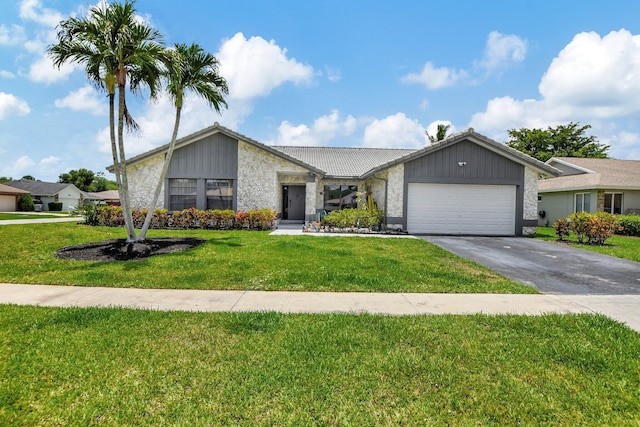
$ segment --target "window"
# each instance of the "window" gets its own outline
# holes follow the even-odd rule
[[[589,193],[576,193],[575,196],[575,212],[579,212],[583,211],[586,212],[590,212],[590,202],[591,194]]]
[[[357,190],[357,186],[353,185],[324,185],[324,208],[327,212],[340,209],[351,208],[356,208]]]
[[[622,214],[622,193],[604,193],[604,211],[609,213],[618,214]]]
[[[170,179],[169,186],[169,210],[181,210],[196,207],[196,203],[197,183],[196,179]]]
[[[233,193],[233,187],[232,180],[206,179],[206,209],[220,209],[218,210],[232,209]]]

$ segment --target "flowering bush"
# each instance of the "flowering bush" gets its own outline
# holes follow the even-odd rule
[[[174,211],[170,212],[165,209],[156,209],[152,217],[150,228],[161,229],[191,229],[195,228],[224,230],[236,228],[254,230],[268,230],[273,228],[277,213],[270,209],[251,210],[246,212],[229,210],[200,210],[191,208],[180,211]],[[124,225],[124,218],[121,207],[105,206],[98,206],[92,214],[91,221],[87,221],[87,225],[95,225],[115,227]],[[135,227],[142,228],[148,209],[132,210],[132,215]]]

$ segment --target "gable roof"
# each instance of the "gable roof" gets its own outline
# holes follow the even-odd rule
[[[449,137],[444,140],[427,146],[421,149],[400,149],[378,148],[344,147],[286,146],[268,146],[229,129],[216,122],[214,125],[184,137],[177,140],[175,149],[181,148],[213,134],[221,133],[231,138],[247,143],[300,166],[321,177],[351,179],[364,179],[395,165],[406,162],[465,140],[469,140],[521,164],[534,168],[538,173],[548,176],[558,176],[561,172],[553,167],[505,145],[492,140],[476,132],[472,129]],[[126,164],[131,165],[167,151],[170,144],[166,144],[129,159]],[[113,165],[106,169],[113,173]]]
[[[390,162],[381,165],[365,174],[364,177],[370,176],[383,170],[400,163],[405,163],[431,153],[454,145],[463,141],[471,141],[489,150],[499,154],[517,163],[531,167],[539,173],[546,176],[556,176],[560,175],[561,171],[534,158],[510,147],[488,138],[474,131],[472,127],[466,131],[452,135],[441,141],[436,142],[421,149],[416,150]]]
[[[30,192],[28,191],[10,186],[4,184],[0,184],[0,194],[7,195],[14,195],[27,194]]]
[[[6,182],[5,184],[12,187],[28,191],[35,196],[54,196],[66,188],[71,186],[77,189],[73,184],[65,183],[52,183],[40,181],[24,179]]]
[[[551,165],[558,163],[571,166],[583,173],[542,180],[539,183],[539,192],[549,192],[596,189],[617,189],[640,190],[640,160],[629,160],[559,157],[554,157],[546,162]]]
[[[340,147],[278,146],[272,146],[272,148],[304,162],[310,164],[323,171],[325,176],[330,177],[353,178],[359,178],[371,170],[379,166],[402,157],[416,151],[415,149],[395,149],[373,148]]]

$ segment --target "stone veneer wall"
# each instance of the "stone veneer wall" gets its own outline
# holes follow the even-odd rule
[[[164,160],[164,154],[159,154],[155,156],[144,160],[128,167],[128,182],[131,206],[134,209],[141,209],[148,208],[161,172]],[[156,208],[164,208],[164,185],[163,187]]]
[[[538,173],[530,168],[526,167],[525,166],[524,181],[523,220],[538,220]],[[523,235],[531,235],[536,233],[536,227],[523,227]]]
[[[267,208],[280,212],[282,204],[281,199],[280,182],[278,176],[286,173],[299,174],[307,174],[307,170],[295,164],[240,140],[238,146],[237,206],[237,210],[247,211],[247,210]]]

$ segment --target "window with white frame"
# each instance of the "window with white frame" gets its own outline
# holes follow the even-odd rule
[[[622,193],[604,193],[604,211],[609,213],[616,214],[622,214]]]
[[[590,212],[590,203],[591,193],[575,193],[575,207],[574,212]]]

